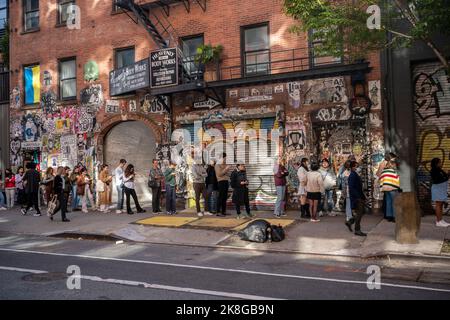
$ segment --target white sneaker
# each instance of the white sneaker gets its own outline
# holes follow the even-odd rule
[[[200,217],[203,217],[203,214],[200,212],[199,212],[196,214]]]
[[[86,210],[82,210],[83,213],[88,213],[88,211]]]
[[[121,214],[122,212],[122,210],[116,210],[116,214]]]
[[[209,212],[204,212],[204,215],[208,216],[212,216],[213,214]]]
[[[0,210],[6,210],[8,209],[4,207],[0,207]]]
[[[34,213],[33,216],[35,217],[39,217],[42,215],[38,213]]]
[[[450,223],[448,223],[442,219],[443,220],[441,220],[438,222],[436,222],[436,226],[439,227],[446,227],[450,226]]]

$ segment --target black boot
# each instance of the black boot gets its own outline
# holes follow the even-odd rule
[[[310,210],[310,206],[309,204],[305,204],[304,206],[305,210],[305,218],[311,218]]]
[[[305,216],[305,205],[301,205],[300,208],[301,218],[304,218]]]

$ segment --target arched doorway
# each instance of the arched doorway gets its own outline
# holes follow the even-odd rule
[[[108,163],[112,174],[118,163],[122,157],[135,166],[136,172],[136,190],[140,202],[148,204],[151,200],[151,192],[147,186],[147,178],[151,165],[152,159],[155,159],[156,140],[153,133],[146,124],[140,121],[125,121],[119,123],[111,128],[105,136],[103,142],[104,163]],[[113,203],[117,198],[117,194],[115,186],[113,184]]]

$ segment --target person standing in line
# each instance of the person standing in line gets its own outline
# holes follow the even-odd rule
[[[351,173],[351,162],[352,161],[348,160],[343,165],[344,169],[342,170],[339,178],[340,182],[341,190],[342,194],[341,195],[345,202],[345,208],[346,220],[345,224],[351,233],[352,231],[353,233],[352,226],[354,223],[354,219],[352,211],[348,182],[349,177]]]
[[[390,159],[388,163],[386,163],[379,177],[380,187],[382,192],[384,192],[385,202],[385,211],[386,219],[390,222],[395,222],[395,215],[394,202],[397,195],[400,190],[400,178],[397,171],[397,161],[395,157]]]
[[[6,202],[6,206],[9,210],[10,209],[14,207],[15,195],[16,189],[15,176],[12,172],[11,169],[6,169],[5,172],[5,182]]]
[[[217,177],[215,171],[216,160],[211,160],[206,170],[207,172],[207,176],[205,180],[206,188],[206,200],[209,206],[209,212],[215,214],[217,214],[217,202],[218,182]]]
[[[307,195],[306,188],[307,180],[306,176],[309,171],[308,166],[308,159],[306,158],[302,158],[301,161],[300,166],[297,172],[298,180],[299,180],[298,193],[300,197],[300,205],[301,217],[304,218],[310,218],[309,207],[309,203],[307,203]]]
[[[49,167],[46,171],[42,184],[44,186],[45,194],[45,199],[47,206],[48,204],[52,198],[54,193],[53,188],[55,175],[54,177],[54,171],[53,167]]]
[[[124,181],[124,191],[126,196],[126,200],[127,214],[134,214],[131,208],[130,203],[130,196],[133,197],[134,202],[136,207],[137,213],[143,213],[147,211],[140,206],[135,189],[135,172],[134,167],[131,163],[125,168],[123,183]]]
[[[309,206],[311,219],[311,222],[317,222],[321,221],[317,218],[318,205],[322,195],[325,191],[323,183],[322,175],[318,171],[320,166],[316,163],[311,164],[311,171],[307,173],[306,178],[306,186],[307,198],[309,202]]]
[[[27,201],[25,189],[23,182],[23,178],[25,173],[24,169],[21,165],[18,169],[17,173],[15,176],[15,185],[17,192],[17,204],[23,206],[27,204]],[[29,168],[29,164],[27,164],[27,169]]]
[[[150,169],[149,176],[149,187],[151,188],[152,192],[152,210],[154,214],[158,214],[162,213],[160,206],[161,192],[162,188],[161,183],[162,185],[162,179],[164,179],[164,176],[159,166],[158,160],[154,159],[153,158],[152,164],[152,168]]]
[[[102,164],[99,176],[99,180],[96,184],[101,185],[101,188],[99,192],[99,196],[100,212],[108,213],[109,211],[109,207],[111,204],[111,187],[112,177],[109,173],[109,168],[107,164]]]
[[[246,169],[244,164],[240,164],[237,166],[237,170],[233,171],[231,178],[231,185],[233,189],[232,200],[235,205],[237,215],[237,219],[241,219],[241,211],[240,209],[241,205],[245,205],[246,211],[246,215],[245,217],[249,218],[253,216],[250,211],[248,187],[249,182],[248,182],[246,174]]]
[[[1,171],[0,172],[0,210],[7,210],[6,203],[6,198],[4,194],[4,183]]]
[[[226,164],[226,157],[227,157],[226,153],[223,153],[221,163],[215,165],[215,171],[218,182],[219,193],[218,198],[218,211],[217,216],[226,216],[226,210],[228,194],[229,184],[229,172],[232,167]]]
[[[57,169],[56,175],[54,181],[54,191],[58,198],[59,204],[58,208],[55,211],[55,215],[60,209],[61,213],[61,217],[63,222],[70,222],[70,220],[66,218],[67,208],[68,193],[65,192],[65,190],[71,190],[71,188],[67,188],[67,185],[65,177],[66,173],[66,169],[60,166]],[[53,216],[50,216],[50,219],[53,220]]]
[[[166,212],[168,215],[172,215],[176,214],[176,178],[175,180],[176,174],[176,170],[175,172],[176,164],[172,162],[171,162],[169,166],[164,173],[165,180],[166,196]]]
[[[71,175],[70,176],[70,184],[72,188],[72,201],[71,205],[72,211],[79,211],[79,200],[80,200],[77,193],[77,184],[78,178],[80,174],[80,168],[79,166],[75,166]]]
[[[81,198],[82,206],[82,212],[84,213],[88,213],[87,199],[88,201],[88,198],[90,202],[93,209],[94,210],[95,210],[95,206],[92,193],[90,187],[91,189],[91,184],[92,182],[90,178],[89,178],[87,174],[87,170],[85,168],[81,168],[79,176],[77,182],[77,193],[80,198]]]
[[[435,202],[436,222],[436,227],[446,227],[450,226],[450,223],[447,222],[442,218],[443,214],[443,209],[444,203],[447,203],[448,199],[448,183],[450,174],[450,170],[446,174],[442,168],[442,163],[441,159],[437,158],[433,158],[431,162],[431,187],[432,201]]]
[[[124,170],[127,163],[128,162],[124,159],[120,159],[118,167],[116,168],[114,172],[115,180],[115,184],[117,192],[118,197],[117,198],[117,205],[116,212],[117,214],[121,214],[123,210],[124,196]]]
[[[323,200],[319,205],[319,216],[325,211],[327,211],[329,216],[336,216],[332,212],[334,208],[334,200],[333,198],[334,194],[334,190],[336,187],[336,176],[333,170],[330,166],[329,159],[323,159],[319,171],[322,177],[324,186]]]
[[[286,216],[285,211],[285,197],[287,180],[286,177],[290,174],[286,168],[284,159],[280,159],[278,165],[277,163],[274,169],[274,177],[277,195],[277,198],[275,206],[274,215],[278,218],[282,216]]]
[[[27,206],[21,209],[23,215],[26,215],[29,209],[34,206],[36,212],[32,215],[36,217],[42,216],[39,207],[39,199],[40,175],[36,168],[36,163],[30,163],[28,169],[23,178],[23,182],[25,183],[25,190],[27,201]]]
[[[352,210],[355,210],[355,217],[354,221],[355,225],[355,230],[354,234],[358,236],[367,236],[367,234],[363,233],[360,225],[363,214],[364,216],[365,204],[365,200],[366,198],[364,194],[363,189],[362,181],[360,177],[356,171],[359,164],[355,161],[352,161],[350,165],[351,169],[351,172],[348,179],[348,183],[349,189],[350,199]]]
[[[200,217],[207,215],[212,215],[209,211],[209,205],[207,200],[206,189],[206,179],[208,175],[206,170],[203,164],[199,164],[195,163],[192,167],[193,186],[195,193],[195,198],[197,214]],[[200,200],[201,195],[204,200],[204,212],[201,211]]]

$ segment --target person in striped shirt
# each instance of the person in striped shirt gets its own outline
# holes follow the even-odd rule
[[[385,215],[387,220],[391,222],[395,222],[394,200],[398,193],[400,189],[400,178],[397,171],[397,162],[396,157],[390,157],[390,159],[384,163],[384,167],[379,176],[380,187],[382,192],[384,192],[385,200]]]

